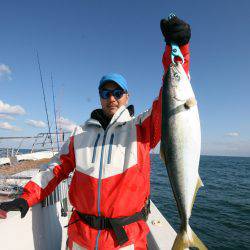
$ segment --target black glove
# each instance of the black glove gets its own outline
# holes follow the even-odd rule
[[[12,200],[14,201],[0,203],[0,209],[1,209],[7,212],[12,211],[20,211],[21,213],[21,218],[24,218],[27,213],[29,209],[29,206],[26,200],[22,198],[18,198],[16,199]]]
[[[184,45],[188,43],[191,37],[191,30],[190,25],[185,22],[181,20],[177,17],[176,16],[170,19],[171,20],[163,19],[161,20],[160,25],[162,33],[165,38],[166,43],[169,44],[174,43],[180,46]]]

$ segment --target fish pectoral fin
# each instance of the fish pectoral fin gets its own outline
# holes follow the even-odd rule
[[[203,243],[192,230],[190,226],[189,227],[188,225],[187,230],[182,230],[177,234],[176,238],[172,247],[172,250],[180,250],[187,249],[191,247],[194,247],[199,249],[200,250],[207,250],[207,248]]]
[[[201,176],[198,176],[197,185],[196,190],[197,188],[197,192],[199,188],[204,186],[204,185],[200,177]]]
[[[197,102],[195,98],[194,97],[190,97],[192,98],[187,99],[184,105],[186,109],[189,109],[194,106],[197,105]]]
[[[199,175],[197,181],[197,182],[194,194],[192,202],[192,208],[193,206],[195,201],[196,195],[200,187],[204,186],[204,185]]]

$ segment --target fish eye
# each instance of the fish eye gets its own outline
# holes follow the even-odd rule
[[[180,75],[176,72],[174,72],[174,78],[178,80],[179,82],[180,80]]]

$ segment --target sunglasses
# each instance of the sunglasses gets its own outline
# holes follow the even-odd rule
[[[102,89],[100,90],[99,91],[100,97],[103,99],[108,99],[110,96],[111,93],[117,101],[119,99],[124,95],[122,94],[127,93],[122,89],[118,89],[110,90],[106,89]]]

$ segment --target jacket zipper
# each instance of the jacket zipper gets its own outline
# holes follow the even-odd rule
[[[109,128],[107,128],[104,133],[104,137],[103,137],[101,153],[100,164],[99,171],[98,188],[98,197],[97,202],[98,216],[101,216],[100,205],[101,186],[102,170],[103,163],[102,165],[103,159],[103,155],[105,143],[107,133],[108,129]],[[98,250],[99,237],[100,237],[101,230],[98,230],[98,234],[96,238],[95,250]]]
[[[101,155],[100,162],[99,174],[98,183],[98,197],[97,202],[98,216],[101,216],[100,205],[101,186],[102,171],[103,163],[102,165],[103,159],[103,155],[105,143],[106,138],[108,130],[114,123],[122,114],[125,111],[123,111],[111,125],[110,123],[104,132],[104,135],[102,143]],[[98,233],[96,239],[95,250],[98,250],[99,237],[100,237],[101,230],[98,230]]]
[[[110,164],[111,162],[111,158],[112,148],[113,144],[114,134],[112,134],[110,140],[109,146],[108,157],[107,164]]]
[[[100,133],[99,133],[95,142],[94,147],[92,159],[92,163],[96,162],[95,161],[96,155],[96,150],[100,136]]]

